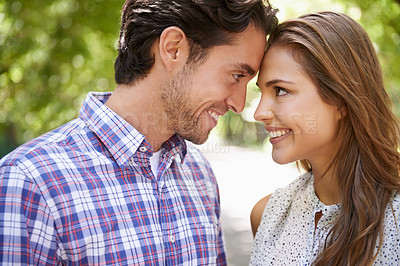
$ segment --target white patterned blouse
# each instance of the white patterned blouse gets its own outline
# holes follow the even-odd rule
[[[278,189],[273,193],[266,206],[255,238],[251,254],[250,265],[311,265],[317,256],[323,249],[325,240],[331,227],[331,222],[335,220],[341,208],[340,204],[334,205],[324,205],[318,198],[315,193],[313,184],[314,179],[312,173],[306,173],[295,180],[285,188]],[[391,200],[395,217],[389,204],[386,209],[383,231],[383,244],[373,265],[400,265],[400,192],[395,192]],[[315,228],[315,214],[322,211],[322,216]],[[377,250],[375,247],[375,254]]]

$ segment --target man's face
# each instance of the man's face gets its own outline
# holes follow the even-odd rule
[[[205,60],[198,64],[189,63],[163,87],[161,99],[164,110],[167,116],[168,127],[179,135],[196,144],[201,144],[206,141],[210,132],[217,124],[219,117],[231,109],[233,112],[239,113],[243,110],[245,103],[247,84],[255,75],[258,70],[265,50],[266,42],[266,35],[251,24],[245,31],[235,34],[235,41],[231,44],[214,47],[209,50]]]

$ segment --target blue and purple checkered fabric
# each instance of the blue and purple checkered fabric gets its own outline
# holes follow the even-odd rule
[[[92,93],[86,98],[78,118],[52,131],[21,146],[0,161],[0,263],[10,265],[213,265],[225,265],[226,261],[219,219],[220,215],[219,192],[215,178],[209,164],[195,147],[175,134],[163,145],[157,178],[152,173],[149,159],[152,155],[151,147],[142,134],[104,105],[111,93]]]

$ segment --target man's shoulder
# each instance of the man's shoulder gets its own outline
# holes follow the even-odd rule
[[[85,123],[78,119],[75,119],[57,128],[42,135],[23,144],[5,156],[0,161],[0,166],[7,165],[30,165],[34,162],[39,162],[42,164],[46,164],[53,159],[59,156],[63,156],[73,145],[77,145],[79,139]]]

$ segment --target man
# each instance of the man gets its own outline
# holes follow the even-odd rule
[[[266,36],[276,24],[275,11],[258,0],[240,1],[214,0],[140,0],[128,1],[123,6],[118,56],[115,65],[117,87],[113,93],[89,93],[82,107],[78,118],[20,147],[2,159],[0,166],[0,258],[3,263],[17,264],[130,265],[225,265],[226,261],[220,225],[219,193],[215,178],[207,161],[187,140],[197,144],[203,143],[221,115],[228,111],[241,112],[244,107],[247,82],[257,73],[265,48]]]

